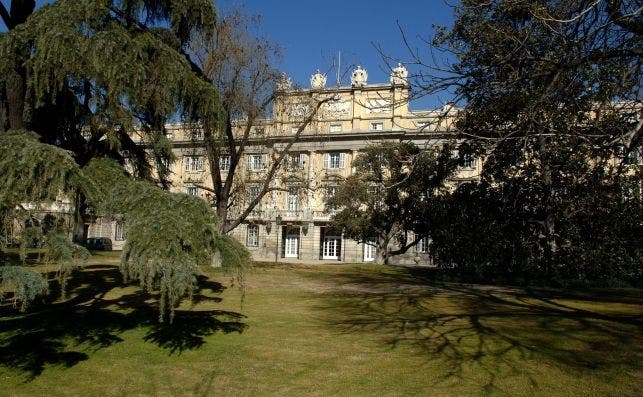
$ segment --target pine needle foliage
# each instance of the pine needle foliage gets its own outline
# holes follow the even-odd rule
[[[241,281],[241,270],[249,260],[249,255],[243,247],[232,239],[217,236],[217,216],[205,201],[189,195],[180,193],[170,193],[146,182],[133,179],[126,175],[118,164],[108,159],[95,159],[84,170],[102,187],[98,207],[105,213],[119,213],[128,226],[128,236],[121,259],[121,270],[126,280],[137,280],[147,291],[159,291],[159,321],[164,321],[167,314],[172,323],[175,308],[183,297],[190,297],[197,287],[198,266],[211,264],[214,253],[218,250],[222,256],[224,268],[230,271],[237,280]]]
[[[35,134],[24,131],[18,131],[0,135],[0,174],[5,178],[0,187],[0,210],[4,215],[3,222],[8,223],[16,220],[31,219],[31,213],[63,196],[71,194],[79,189],[88,192],[96,191],[93,185],[84,175],[69,152],[54,146],[40,143]],[[42,228],[34,224],[24,229],[20,237],[20,257],[24,264],[27,246],[44,243],[46,262],[58,264],[57,278],[64,293],[66,280],[78,261],[88,256],[87,250],[69,241],[68,236],[62,229],[45,236]],[[42,274],[32,269],[15,265],[3,251],[4,247],[0,247],[0,283],[2,287],[2,299],[12,290],[12,303],[23,311],[34,298],[47,293],[47,282]]]

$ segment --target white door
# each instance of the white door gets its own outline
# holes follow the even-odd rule
[[[299,239],[299,235],[287,235],[284,242],[284,256],[287,258],[298,258]]]
[[[341,243],[341,237],[333,236],[324,237],[322,257],[323,259],[327,259],[338,260],[340,251]]]
[[[375,260],[376,252],[376,241],[373,239],[367,239],[364,243],[364,249],[363,260],[366,262],[374,261]]]

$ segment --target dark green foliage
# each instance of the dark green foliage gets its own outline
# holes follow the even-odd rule
[[[29,212],[32,206],[46,206],[60,199],[70,199],[74,215],[65,225],[42,225],[26,231],[23,240],[43,245],[46,261],[61,264],[57,275],[63,285],[74,265],[88,252],[66,241],[71,232],[75,241],[84,242],[84,224],[90,221],[88,214],[119,214],[128,225],[128,239],[123,256],[122,271],[126,278],[137,279],[146,289],[160,291],[160,317],[170,312],[170,322],[179,300],[194,291],[198,264],[208,264],[215,249],[217,220],[205,203],[184,195],[169,194],[156,187],[157,183],[167,188],[167,161],[173,160],[170,143],[165,136],[165,124],[172,120],[207,124],[213,132],[223,117],[216,89],[190,58],[189,48],[194,36],[207,37],[214,32],[215,11],[210,0],[131,0],[123,1],[61,0],[33,11],[33,5],[14,15],[0,14],[9,31],[0,35],[0,125],[2,152],[0,171],[9,181],[0,188],[0,211],[3,229],[10,229],[13,223],[30,219]],[[136,180],[126,175],[121,164],[130,163]],[[6,133],[20,128],[35,131],[33,135]],[[15,6],[28,4],[18,0],[12,0],[12,13]],[[232,268],[240,264],[231,262],[226,265]],[[248,258],[241,252],[237,259]]]
[[[6,291],[11,291],[11,297],[14,307],[19,307],[22,312],[27,308],[28,303],[32,301],[38,296],[42,296],[48,292],[48,282],[43,278],[41,274],[30,269],[19,266],[2,265],[0,268],[0,302],[4,301]]]
[[[451,31],[443,31],[434,43],[453,52],[458,58],[445,85],[451,87],[462,106],[456,125],[463,142],[460,152],[480,155],[485,159],[480,183],[463,186],[451,196],[443,198],[436,219],[426,219],[433,227],[434,245],[441,265],[478,279],[497,278],[525,282],[535,279],[548,283],[588,282],[609,283],[621,281],[639,283],[641,275],[641,205],[638,199],[626,199],[624,191],[640,191],[640,166],[626,164],[627,155],[640,151],[641,137],[642,30],[640,2],[625,0],[594,1],[586,0],[498,0],[488,1],[466,0],[456,7],[456,19]],[[625,156],[617,157],[616,147],[620,147]]]
[[[126,175],[117,163],[106,159],[95,159],[84,170],[101,188],[96,200],[96,206],[104,213],[119,214],[127,225],[127,241],[124,247],[121,262],[121,270],[126,280],[131,279],[137,280],[146,290],[159,290],[160,321],[168,312],[171,323],[175,308],[184,296],[191,296],[197,285],[198,266],[210,266],[213,254],[218,250],[221,254],[224,268],[240,279],[241,270],[249,262],[249,253],[239,244],[232,244],[229,239],[217,236],[217,216],[205,201],[190,195],[169,193],[144,181],[137,181]]]
[[[54,146],[40,143],[35,135],[27,132],[13,132],[0,135],[0,175],[4,175],[4,180],[0,187],[0,209],[4,215],[2,220],[5,227],[15,222],[27,221],[20,237],[20,259],[25,262],[28,248],[45,248],[45,262],[54,263],[58,266],[57,275],[64,294],[66,280],[78,261],[89,256],[85,249],[69,241],[69,232],[62,227],[40,222],[32,216],[57,200],[72,194],[79,189],[89,193],[95,191],[95,186],[81,171],[69,152]],[[6,247],[0,245],[0,280],[5,288],[12,288],[14,305],[19,305],[22,311],[37,295],[47,293],[47,282],[40,273],[32,269],[10,266],[13,262],[4,251]]]
[[[451,154],[451,149],[448,145],[438,149],[423,150],[411,143],[396,143],[370,147],[358,156],[354,162],[355,172],[340,184],[335,195],[328,200],[329,205],[337,206],[341,209],[333,218],[333,225],[343,229],[347,236],[358,241],[363,242],[370,238],[376,239],[379,257],[378,261],[386,263],[390,255],[403,253],[427,235],[428,229],[424,217],[434,195],[439,193],[444,187],[444,183],[455,169],[458,162]],[[407,232],[415,232],[415,238],[407,239]],[[395,239],[399,246],[393,250],[391,244]]]

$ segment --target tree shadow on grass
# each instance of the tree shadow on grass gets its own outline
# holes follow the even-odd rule
[[[532,290],[437,282],[422,277],[410,269],[382,270],[358,270],[323,275],[333,281],[337,287],[324,295],[320,307],[324,321],[339,332],[374,337],[390,349],[409,347],[429,362],[438,363],[442,371],[432,380],[436,387],[476,381],[482,393],[513,393],[501,389],[509,377],[538,391],[540,382],[557,382],[551,379],[542,379],[541,364],[545,367],[555,366],[565,373],[583,374],[588,371],[610,383],[609,377],[623,371],[636,373],[643,369],[639,359],[643,353],[643,300],[635,294],[619,298],[616,291],[605,300],[598,294],[551,290]],[[627,384],[634,391],[638,387]]]
[[[234,312],[215,310],[177,310],[173,325],[158,322],[158,307],[154,299],[137,287],[124,285],[117,266],[91,265],[83,268],[68,284],[68,298],[63,301],[43,301],[32,306],[27,313],[18,313],[12,308],[5,306],[0,307],[0,365],[24,371],[30,381],[41,374],[47,365],[70,367],[89,358],[91,352],[123,341],[120,335],[125,331],[141,327],[148,329],[144,340],[167,350],[171,354],[199,348],[205,343],[205,338],[217,332],[243,332],[246,326],[243,322],[244,316]],[[202,278],[200,282],[201,289],[195,296],[195,302],[220,302],[221,298],[212,295],[221,293],[225,289],[221,284]],[[59,287],[53,283],[51,296],[57,296]]]

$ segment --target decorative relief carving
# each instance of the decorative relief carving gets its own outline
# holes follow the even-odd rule
[[[351,102],[347,101],[342,101],[340,102],[328,102],[323,105],[323,110],[324,114],[330,117],[336,117],[347,116],[351,114]]]
[[[309,105],[304,103],[296,103],[289,106],[288,111],[288,115],[292,117],[304,117],[308,116],[311,110]]]
[[[372,114],[377,113],[387,113],[391,111],[391,101],[387,99],[368,99],[365,105],[367,112]]]

